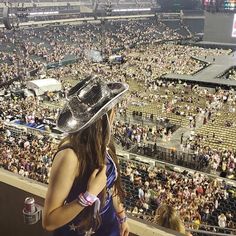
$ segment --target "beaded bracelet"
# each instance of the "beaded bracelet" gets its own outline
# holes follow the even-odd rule
[[[82,207],[86,207],[91,206],[95,203],[94,212],[94,218],[96,218],[96,214],[99,212],[100,208],[100,200],[97,196],[93,195],[86,191],[85,193],[80,193],[78,197],[77,196],[77,201]]]
[[[81,195],[80,194],[77,198],[77,203],[83,207],[85,207],[90,206],[86,203],[85,203]]]
[[[125,216],[122,218],[117,217],[117,219],[120,225],[121,224],[122,224],[126,222],[127,220],[127,216]]]
[[[84,207],[91,206],[92,205],[91,202],[87,201],[87,199],[85,198],[83,193],[79,194],[79,196],[77,198],[77,202]]]

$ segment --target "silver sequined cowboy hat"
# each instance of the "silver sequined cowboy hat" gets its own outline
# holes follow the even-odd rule
[[[84,130],[88,127],[94,122],[108,111],[114,107],[121,99],[130,86],[124,83],[114,82],[110,82],[106,83],[94,77],[90,77],[85,79],[72,88],[69,92],[67,96],[68,100],[61,111],[57,119],[57,126],[60,131],[67,133],[73,133]]]

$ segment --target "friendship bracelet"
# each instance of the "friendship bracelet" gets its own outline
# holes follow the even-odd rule
[[[126,222],[127,220],[127,216],[125,216],[122,218],[117,217],[117,219],[120,225],[121,224],[122,224]]]
[[[90,204],[88,205],[94,205],[92,204],[98,200],[97,196],[90,194],[87,190],[83,195],[83,196],[85,200],[86,201]]]
[[[77,202],[80,206],[84,207],[84,208],[88,206],[89,205],[84,205],[83,203],[78,200]]]
[[[84,193],[80,193],[78,197],[77,196],[77,200],[78,204],[79,204],[84,207],[92,206],[95,202],[94,213],[94,217],[95,219],[97,214],[100,210],[100,199],[96,196],[91,194],[87,191]]]
[[[77,198],[77,203],[83,207],[85,207],[90,206],[84,202],[81,197],[81,196],[80,194]]]
[[[81,200],[82,200],[87,204],[90,206],[93,205],[94,201],[92,201],[86,197],[84,193],[82,193],[81,196]]]
[[[94,212],[94,217],[95,219],[97,214],[100,210],[100,207],[101,203],[99,198],[97,196],[90,194],[87,190],[84,194],[84,197],[86,201],[92,203],[92,204],[95,203]]]

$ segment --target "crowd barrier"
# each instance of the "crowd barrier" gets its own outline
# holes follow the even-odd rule
[[[156,160],[158,160],[170,163],[176,165],[186,167],[191,169],[203,171],[207,173],[211,172],[211,166],[208,159],[203,155],[199,154],[195,154],[192,150],[180,151],[182,150],[177,150],[174,148],[167,148],[156,145],[149,143],[147,144],[146,144],[142,147],[138,147],[138,145],[136,145],[129,151],[133,153],[142,155],[147,156]],[[226,177],[227,173],[225,172],[221,172],[222,176]]]
[[[59,140],[64,136],[61,134],[59,134],[43,130],[42,132],[42,130],[30,127],[28,127],[24,125],[15,124],[10,122],[4,122],[4,128],[9,130],[11,133],[11,135],[16,136],[30,134],[37,136],[41,136],[41,135],[45,136],[49,136],[53,138],[55,138],[55,140]]]
[[[71,64],[73,64],[77,62],[78,62],[78,58],[71,58],[73,59],[62,60],[61,62],[51,63],[47,64],[46,68],[48,69],[52,69],[64,66]]]
[[[219,181],[225,181],[225,183],[234,187],[236,187],[236,181],[231,180],[226,178],[221,177],[213,173],[207,172],[209,173],[206,173],[201,170],[196,170],[185,167],[175,164],[171,163],[167,163],[167,162],[151,158],[152,157],[143,156],[135,153],[131,153],[126,151],[119,148],[117,150],[117,155],[120,157],[122,157],[128,160],[140,161],[147,164],[154,166],[162,167],[173,171],[181,173],[185,171],[190,172],[188,173],[193,174],[196,172],[200,173],[207,176],[212,179],[216,179]]]

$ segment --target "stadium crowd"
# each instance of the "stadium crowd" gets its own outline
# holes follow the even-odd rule
[[[52,157],[55,150],[56,145],[53,141],[53,139],[47,136],[42,136],[40,137],[28,134],[18,136],[12,135],[10,130],[7,130],[7,136],[1,136],[0,149],[1,154],[0,161],[0,166],[5,169],[17,174],[23,177],[27,177],[34,180],[44,183],[48,183],[52,161]]]
[[[127,196],[125,199],[127,207],[130,213],[134,214],[139,217],[145,215],[147,219],[152,220],[155,215],[155,211],[159,206],[164,204],[171,205],[179,213],[182,220],[187,224],[191,223],[191,227],[198,230],[201,224],[205,224],[216,225],[217,221],[216,216],[212,218],[212,213],[216,211],[221,202],[231,199],[235,194],[235,190],[224,182],[220,182],[215,179],[210,179],[202,174],[197,173],[191,174],[186,172],[181,174],[176,172],[170,172],[164,169],[137,162],[120,159],[120,164],[122,168],[122,178]],[[48,136],[24,134],[19,135],[15,135],[9,130],[1,135],[0,150],[2,154],[0,161],[0,166],[5,169],[22,176],[30,178],[44,183],[48,183],[53,155],[55,152],[57,144],[55,140]],[[220,228],[235,228],[235,211],[224,207],[224,211],[220,212],[219,215],[224,214],[228,217],[224,227],[219,223]],[[129,196],[133,196],[137,201],[131,201]]]
[[[211,179],[201,174],[197,173],[191,174],[186,171],[183,173],[170,172],[162,168],[155,167],[151,165],[133,161],[121,160],[122,172],[123,170],[122,177],[128,194],[135,196],[136,201],[130,200],[129,196],[126,200],[129,207],[129,211],[133,214],[152,221],[154,220],[150,215],[155,216],[155,210],[161,205],[168,205],[173,207],[179,213],[181,218],[186,224],[191,222],[191,227],[198,230],[202,224],[216,225],[219,217],[219,226],[222,228],[235,228],[236,219],[235,212],[230,211],[227,207],[224,208],[225,212],[218,212],[217,209],[225,201],[232,198],[235,193],[235,188],[233,191],[224,181],[220,182],[215,179]],[[224,226],[221,220],[222,216],[225,215]],[[219,213],[217,215],[213,212]]]
[[[92,24],[88,24],[76,26],[46,27],[43,32],[39,29],[22,29],[18,31],[2,33],[0,38],[1,46],[1,74],[1,80],[5,81],[13,76],[20,74],[24,79],[29,77],[31,71],[40,71],[44,70],[45,66],[50,63],[60,62],[70,57],[81,59],[79,64],[75,65],[73,69],[80,73],[84,71],[90,73],[95,71],[103,73],[108,76],[118,71],[119,78],[127,74],[141,81],[152,78],[157,78],[168,72],[186,73],[190,74],[199,70],[203,65],[196,60],[191,59],[192,56],[201,55],[211,55],[228,54],[229,51],[214,49],[203,49],[196,47],[191,47],[179,46],[172,44],[166,44],[156,47],[152,46],[154,43],[178,39],[183,37],[160,22],[153,20],[148,21],[137,21],[119,22],[117,21],[105,22],[103,26]],[[127,57],[127,63],[120,68],[115,66],[112,71],[103,69],[106,67],[100,65],[92,65],[88,71],[88,62],[84,58],[91,57],[90,53],[98,50],[103,52],[108,57],[117,51]],[[59,69],[61,73],[64,69]],[[65,72],[62,76],[67,74]]]
[[[54,101],[63,100],[73,81],[84,77],[89,74],[97,75],[105,79],[112,79],[129,82],[131,88],[129,96],[119,107],[120,117],[128,116],[128,112],[134,110],[138,111],[140,106],[149,105],[151,115],[148,120],[153,125],[143,125],[142,121],[145,112],[142,112],[140,124],[118,121],[114,124],[114,135],[119,144],[129,149],[136,144],[140,153],[145,143],[158,143],[159,139],[167,141],[171,141],[172,132],[157,124],[156,120],[165,123],[165,118],[170,118],[174,115],[184,121],[189,129],[193,129],[197,133],[179,142],[180,148],[187,149],[197,155],[203,155],[213,170],[226,169],[234,173],[236,160],[233,149],[221,149],[215,150],[204,144],[206,137],[195,130],[200,124],[205,125],[216,122],[218,113],[226,106],[231,106],[233,114],[236,99],[233,93],[218,89],[212,92],[207,89],[180,83],[174,83],[166,82],[159,78],[164,74],[170,72],[184,74],[192,74],[207,66],[191,58],[200,55],[216,55],[229,54],[231,50],[209,49],[165,43],[162,41],[171,41],[183,37],[162,23],[152,20],[148,21],[105,22],[103,26],[88,24],[78,26],[46,27],[43,31],[39,29],[31,29],[2,33],[0,39],[1,50],[0,55],[0,83],[4,83],[12,79],[20,79],[20,84],[15,83],[1,95],[0,119],[0,150],[1,154],[0,161],[0,167],[18,174],[47,184],[56,144],[52,137],[25,134],[15,135],[10,129],[6,129],[4,122],[16,121],[29,127],[32,123],[38,125],[44,124],[49,126],[48,131],[53,128],[53,124],[58,113],[58,108],[52,105]],[[162,204],[171,205],[177,210],[185,223],[193,223],[192,227],[199,229],[201,223],[217,224],[218,219],[220,228],[230,227],[235,229],[235,211],[221,210],[213,220],[211,216],[218,208],[222,202],[231,199],[234,194],[230,186],[196,173],[185,175],[153,167],[148,167],[144,164],[121,161],[122,169],[122,177],[126,187],[127,195],[134,193],[137,199],[137,204],[125,202],[131,213],[140,215],[144,213],[154,217],[156,208]],[[52,106],[45,105],[42,98],[34,96],[28,97],[24,95],[18,96],[14,90],[24,88],[27,80],[43,78],[54,77],[63,83],[63,90],[59,96],[56,94],[46,95]],[[117,65],[110,63],[94,63],[88,59],[93,59],[93,51],[101,51],[106,55],[107,59],[117,51],[125,58],[125,63]],[[70,58],[76,59],[75,63],[62,67],[46,70],[46,66],[51,63],[59,63]],[[223,142],[219,137],[215,134],[213,138]]]

